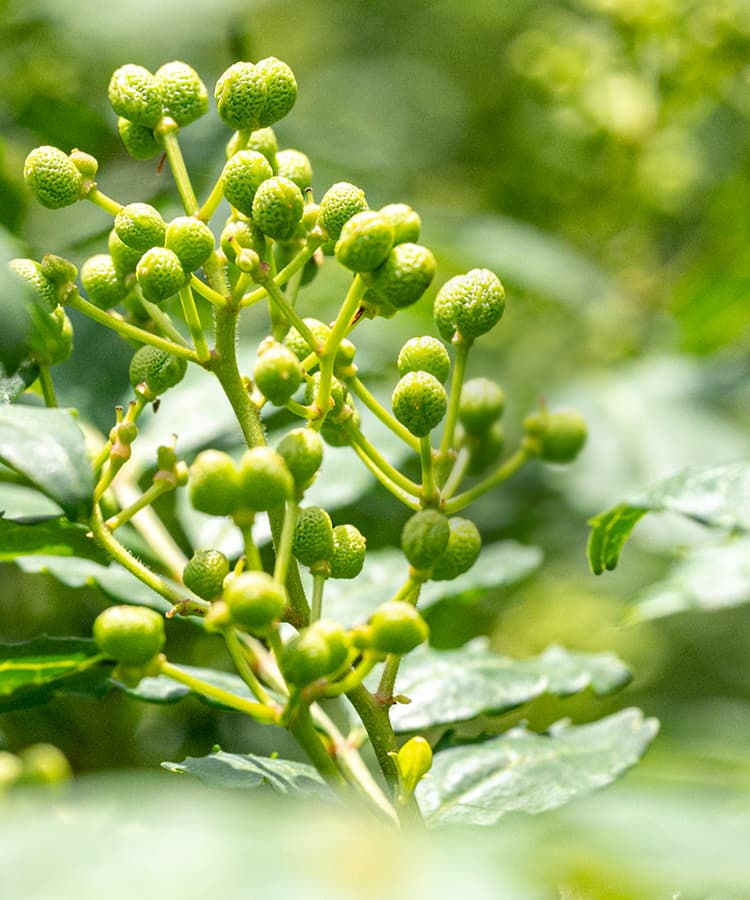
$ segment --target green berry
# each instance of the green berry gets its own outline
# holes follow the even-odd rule
[[[504,448],[505,442],[504,430],[500,422],[496,421],[485,431],[478,435],[474,435],[458,432],[458,438],[461,446],[465,446],[469,452],[469,461],[467,469],[468,474],[474,476],[479,475],[498,461]]]
[[[144,383],[151,395],[158,396],[181,381],[185,374],[187,366],[186,361],[152,345],[144,345],[132,357],[129,370],[130,383],[134,387]]]
[[[310,567],[321,561],[328,561],[333,553],[333,528],[329,514],[321,508],[316,506],[310,506],[299,510],[295,526],[293,544],[293,552],[300,563]]]
[[[109,101],[116,114],[137,124],[152,129],[157,125],[162,116],[162,102],[157,81],[151,72],[139,65],[127,64],[117,69],[111,77],[108,88]]]
[[[211,449],[200,452],[190,468],[189,488],[188,494],[191,505],[200,512],[219,516],[232,515],[241,505],[240,500],[241,478],[235,463],[229,455],[221,451]]]
[[[505,291],[500,281],[495,274],[486,269],[474,269],[463,275],[456,276],[445,283],[436,296],[434,307],[434,316],[440,334],[446,340],[451,341],[457,331],[464,339],[472,340],[488,332],[502,317],[505,304]]]
[[[98,171],[98,160],[92,155],[78,149],[73,149],[69,155],[70,159],[82,176],[82,177],[91,181],[95,178]]]
[[[370,618],[371,647],[382,653],[392,653],[398,655],[405,655],[427,640],[429,633],[429,628],[420,613],[410,604],[398,601],[389,601],[378,608]]]
[[[311,187],[313,174],[312,167],[309,157],[301,151],[292,148],[279,151],[276,155],[278,174],[292,180],[302,192]]]
[[[366,550],[366,539],[355,526],[348,524],[335,526],[333,533],[333,553],[330,559],[330,577],[341,579],[353,579],[360,573],[364,565]]]
[[[582,450],[587,438],[587,428],[584,418],[575,410],[562,410],[550,413],[545,412],[528,415],[524,421],[524,429],[528,437],[531,448],[543,461],[562,464],[572,462]]]
[[[240,494],[245,507],[258,511],[265,511],[277,506],[292,498],[294,491],[294,480],[283,458],[278,452],[267,446],[259,446],[247,450],[243,456],[240,465]]]
[[[186,587],[198,596],[207,600],[212,600],[222,593],[223,583],[230,570],[229,562],[226,556],[218,550],[209,549],[196,551],[183,570],[183,582]]]
[[[156,140],[152,129],[135,123],[123,117],[118,117],[118,132],[129,155],[138,160],[149,160],[162,151]]]
[[[55,286],[43,273],[42,268],[34,259],[17,258],[10,261],[8,265],[12,273],[17,277],[24,287],[29,298],[38,308],[47,312],[52,312],[58,305]]]
[[[377,295],[397,309],[401,309],[413,305],[426,291],[433,279],[436,271],[436,261],[430,250],[416,243],[404,243],[394,246],[383,264],[367,276],[367,282]]]
[[[287,334],[284,341],[285,345],[295,354],[300,362],[304,361],[313,352],[313,350],[295,327],[292,327]],[[330,328],[318,319],[308,317],[303,320],[312,333],[319,346],[323,345],[327,339],[330,332]]]
[[[421,570],[430,569],[447,547],[450,536],[450,527],[448,518],[438,511],[428,509],[416,512],[405,524],[401,533],[401,548],[410,564],[416,569]]]
[[[165,247],[176,254],[185,272],[194,272],[202,266],[214,250],[214,237],[209,227],[203,222],[193,217],[182,216],[172,220],[166,228],[165,239]]]
[[[326,232],[331,240],[335,242],[339,239],[344,224],[357,213],[367,211],[369,207],[363,190],[347,182],[337,182],[324,195],[320,203],[319,223]]]
[[[142,251],[129,247],[121,241],[115,230],[111,229],[108,239],[108,249],[116,270],[120,277],[124,279],[125,276],[135,272],[137,264],[143,254]]]
[[[435,338],[428,336],[411,338],[401,349],[397,362],[399,373],[402,377],[410,372],[423,371],[434,376],[440,383],[444,384],[450,371],[450,358],[447,350],[442,342]]]
[[[426,372],[419,371],[408,373],[400,379],[392,395],[392,408],[397,419],[416,437],[424,437],[438,425],[444,416],[447,408],[447,396],[444,388],[438,379]]]
[[[114,221],[114,229],[121,241],[131,248],[143,252],[153,247],[162,247],[164,242],[166,226],[159,212],[151,205],[144,203],[132,203],[122,208],[117,214]]]
[[[192,67],[181,61],[174,61],[162,65],[154,75],[164,114],[170,117],[181,127],[188,125],[208,112],[208,93],[205,85]]]
[[[98,254],[86,260],[81,269],[81,282],[90,302],[101,309],[108,310],[115,306],[122,301],[128,292],[125,283],[117,271],[112,257],[108,254]]]
[[[474,564],[479,556],[481,549],[481,537],[477,528],[470,520],[458,517],[449,519],[450,535],[447,547],[441,556],[433,566],[431,576],[433,580],[452,580],[470,569]]]
[[[327,418],[331,421],[335,422],[339,421],[346,411],[345,408],[348,394],[348,390],[340,380],[333,376],[332,380],[330,396],[332,405],[327,413]],[[306,384],[305,395],[305,402],[309,405],[315,402],[318,393],[321,376],[320,372],[316,372]]]
[[[72,351],[73,343],[73,326],[62,307],[58,306],[50,313],[37,307],[32,309],[32,327],[25,337],[26,346],[34,361],[42,365],[56,365],[66,360]]]
[[[303,490],[308,486],[320,468],[323,456],[323,444],[320,434],[312,428],[299,428],[291,431],[283,437],[276,450],[285,461],[294,481],[298,491]]]
[[[42,259],[40,265],[41,271],[45,278],[52,283],[55,288],[75,283],[78,273],[74,264],[62,257],[52,254],[46,254]]]
[[[393,247],[393,229],[377,212],[365,211],[352,216],[344,225],[334,250],[336,258],[341,264],[355,272],[371,272],[383,263]]]
[[[153,247],[140,258],[136,268],[136,276],[144,296],[148,300],[154,303],[159,304],[164,302],[179,291],[187,282],[187,276],[181,265],[179,258],[173,251],[160,247]]]
[[[278,146],[276,135],[272,128],[266,127],[255,130],[251,133],[242,147],[237,147],[237,150],[242,149],[246,149],[253,150],[262,154],[268,161],[272,169],[274,174],[285,174],[278,172],[277,154]]]
[[[111,607],[103,611],[96,619],[93,626],[93,636],[102,654],[126,666],[140,667],[150,663],[161,651],[165,642],[164,620],[160,614],[146,607],[138,606],[120,605]]]
[[[82,199],[84,187],[83,177],[70,158],[58,148],[46,145],[32,150],[26,158],[23,173],[25,182],[41,204],[46,208],[55,209],[71,205]]]
[[[58,785],[68,780],[72,774],[70,765],[64,754],[54,745],[47,743],[38,743],[28,746],[19,752],[19,758],[22,768],[19,783],[27,785]]]
[[[215,98],[220,118],[232,128],[238,131],[254,131],[260,127],[260,118],[266,102],[266,80],[263,72],[250,62],[237,62],[228,68],[219,78],[215,87]]]
[[[223,599],[228,608],[233,622],[248,631],[257,633],[265,630],[281,617],[288,603],[286,588],[263,571],[248,571],[241,574],[228,576],[224,585]]]
[[[346,661],[348,653],[348,640],[343,628],[338,624],[324,619],[320,619],[294,637],[285,647],[280,662],[281,669],[287,682],[298,687],[303,687],[319,679],[332,674],[342,667]]]
[[[283,406],[288,401],[298,388],[302,380],[303,372],[301,365],[296,355],[287,347],[270,339],[268,342],[264,341],[259,350],[259,355],[254,369],[253,376],[256,385],[267,399],[276,406]]]
[[[408,204],[398,203],[386,205],[380,211],[380,215],[393,227],[394,239],[394,245],[405,243],[415,243],[419,238],[421,227],[421,218]]]
[[[239,219],[229,218],[223,230],[220,239],[221,249],[231,263],[236,262],[236,248],[254,250],[261,258],[265,255],[266,241],[265,236],[253,221],[243,218]]]
[[[270,164],[263,154],[253,150],[242,150],[232,156],[226,163],[221,177],[225,197],[230,204],[246,216],[251,216],[256,192],[262,183],[274,175]]]
[[[274,176],[264,181],[257,189],[252,204],[252,219],[265,235],[277,241],[288,241],[293,237],[304,210],[304,199],[300,190],[294,182],[282,176]]]
[[[288,114],[294,105],[297,95],[297,84],[291,68],[285,63],[273,57],[269,57],[256,62],[256,69],[261,75],[265,83],[266,90],[265,101],[258,121],[261,127],[269,126],[283,118]]]
[[[465,382],[461,391],[459,410],[459,418],[466,431],[470,434],[480,436],[490,428],[495,421],[501,417],[505,406],[505,395],[503,389],[495,382],[487,378],[479,377]]]

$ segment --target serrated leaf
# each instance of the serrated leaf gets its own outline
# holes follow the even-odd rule
[[[750,531],[750,462],[739,462],[725,465],[691,467],[653,486],[642,493],[591,519],[592,530],[588,548],[590,564],[596,575],[607,569],[614,569],[618,562],[621,549],[638,520],[648,512],[673,512],[706,526],[727,530]]]
[[[94,487],[94,474],[84,446],[84,439],[73,412],[69,410],[12,405],[0,406],[0,461],[27,477],[36,488],[60,505],[67,516],[74,520],[85,517],[91,511]]]
[[[270,759],[251,754],[243,755],[220,751],[201,758],[187,758],[181,763],[165,762],[161,765],[169,771],[193,776],[209,786],[236,789],[253,789],[266,785],[279,794],[305,794],[333,800],[332,791],[313,767],[305,763],[278,759]]]
[[[410,698],[409,705],[396,704],[390,712],[394,730],[400,733],[441,726],[452,726],[484,716],[500,715],[531,701],[543,694],[567,696],[589,689],[601,696],[619,690],[631,680],[630,670],[612,653],[573,653],[553,644],[535,659],[515,660],[495,653],[489,649],[485,640],[479,639],[458,650],[439,651],[429,648],[420,648],[402,660],[395,691]]]
[[[538,813],[559,807],[582,795],[610,783],[638,761],[657,732],[659,724],[653,719],[644,719],[640,709],[629,708],[591,724],[574,726],[562,721],[551,727],[547,734],[539,735],[520,727],[483,743],[448,749],[436,754],[430,774],[420,784],[417,790],[418,801],[429,825],[460,824],[491,825],[510,812]]]
[[[64,518],[50,519],[29,524],[0,517],[0,561],[7,561],[23,555],[39,554],[58,556],[77,556],[104,562],[106,558],[104,553],[87,534],[89,530],[84,526],[75,525]]]

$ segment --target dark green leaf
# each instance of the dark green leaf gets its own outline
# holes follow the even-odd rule
[[[594,574],[600,574],[606,570],[612,570],[616,567],[621,550],[638,521],[645,515],[648,509],[621,504],[616,507],[591,519],[589,523],[593,527],[589,537],[587,551],[590,564]]]
[[[30,363],[26,362],[21,365],[16,372],[10,375],[6,374],[1,362],[0,364],[0,405],[13,403],[38,377],[38,367]]]
[[[69,410],[40,408],[27,406],[5,405],[0,407],[0,461],[26,476],[35,487],[59,504],[68,517],[75,520],[86,516],[91,510],[94,486],[94,474],[85,449],[84,439],[73,412]]]
[[[0,561],[11,560],[19,556],[31,555],[74,556],[97,560],[103,562],[106,558],[102,550],[87,536],[88,530],[83,526],[76,525],[63,518],[54,519],[28,524],[0,517]]]
[[[659,724],[653,719],[644,719],[640,710],[631,707],[592,724],[572,727],[568,722],[559,722],[545,735],[533,734],[521,726],[484,743],[448,749],[436,754],[430,776],[420,783],[417,793],[421,808],[429,824],[466,824],[491,825],[510,812],[538,813],[564,805],[576,797],[608,784],[637,762],[657,732]]]

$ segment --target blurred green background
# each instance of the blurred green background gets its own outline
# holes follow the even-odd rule
[[[31,0],[0,5],[0,221],[3,249],[21,256],[57,252],[78,262],[102,248],[108,225],[98,209],[46,211],[32,204],[20,177],[25,154],[38,143],[81,148],[99,157],[101,189],[124,202],[144,200],[176,213],[170,174],[126,157],[105,95],[110,73],[128,61],[154,68],[173,58],[193,64],[209,86],[235,60],[277,56],[292,65],[301,89],[292,115],[276,127],[280,145],[304,149],[314,163],[316,196],[338,179],[364,186],[372,207],[405,200],[423,215],[423,241],[437,253],[441,281],[472,266],[485,265],[500,274],[510,297],[504,321],[477,346],[469,371],[500,379],[509,397],[507,429],[511,445],[525,413],[542,397],[581,408],[590,423],[590,443],[573,468],[561,472],[532,465],[505,489],[478,502],[472,513],[487,539],[511,537],[544,549],[543,571],[512,592],[486,597],[463,626],[450,617],[432,624],[436,642],[447,646],[486,632],[500,651],[523,657],[555,641],[574,649],[615,650],[633,667],[632,687],[609,702],[585,697],[523,711],[537,725],[567,715],[582,720],[634,703],[663,722],[656,744],[626,781],[659,789],[739,791],[750,787],[750,605],[703,615],[692,612],[625,628],[621,620],[637,592],[663,576],[677,553],[710,540],[706,532],[660,515],[640,524],[616,574],[594,578],[585,560],[586,519],[637,489],[690,464],[750,458],[750,5],[744,0],[473,0],[267,2],[226,0],[185,7],[184,2]],[[6,716],[2,726],[9,750],[37,740],[55,740],[78,770],[147,765],[209,750],[217,740],[228,749],[287,749],[198,703],[144,710],[121,695],[95,706],[66,701]],[[24,576],[8,565],[2,571],[0,635],[5,639],[86,631],[104,601],[93,591],[64,592],[43,576]],[[127,389],[128,348],[77,319],[78,350],[57,376],[61,398],[103,429]],[[432,330],[428,301],[396,319],[361,329],[362,370],[385,392],[395,383],[395,356],[404,338]],[[221,169],[228,132],[212,113],[188,129],[181,143],[199,195],[204,195]],[[341,520],[356,521],[362,507],[381,511],[385,527],[367,531],[372,547],[385,542],[403,513],[375,490],[365,503],[339,509]],[[325,270],[310,289],[305,314],[322,316],[341,282]],[[185,657],[215,663],[183,630],[173,634]],[[247,346],[254,348],[259,333],[250,317]]]

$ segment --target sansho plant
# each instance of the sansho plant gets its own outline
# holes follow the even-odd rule
[[[214,94],[219,118],[230,130],[223,171],[202,204],[196,197],[179,145],[181,130],[209,110],[209,93],[197,73],[183,62],[169,62],[154,74],[139,65],[124,65],[112,74],[108,94],[126,150],[137,159],[166,156],[185,212],[169,222],[150,203],[114,201],[97,187],[97,160],[84,151],[38,146],[26,158],[24,180],[40,204],[53,210],[87,200],[113,219],[107,248],[77,268],[59,256],[14,260],[22,335],[3,366],[16,398],[37,379],[46,407],[25,403],[0,407],[0,457],[8,472],[57,501],[65,515],[34,524],[3,520],[2,541],[13,539],[16,557],[68,540],[72,556],[109,559],[145,586],[136,602],[109,606],[95,620],[92,639],[40,640],[3,648],[0,698],[18,706],[72,691],[118,687],[147,702],[190,692],[255,720],[289,729],[313,765],[242,756],[242,767],[255,779],[314,785],[327,796],[355,797],[390,822],[493,821],[512,808],[539,811],[610,780],[636,761],[655,732],[654,722],[629,709],[581,728],[559,723],[542,736],[518,727],[499,736],[490,719],[546,693],[563,695],[587,688],[604,695],[628,682],[628,670],[610,654],[572,654],[554,646],[535,660],[512,661],[476,643],[448,654],[427,649],[429,605],[442,597],[510,582],[492,546],[483,562],[479,529],[464,513],[473,501],[500,485],[531,460],[568,464],[585,445],[586,425],[576,411],[540,409],[526,417],[519,446],[504,456],[504,391],[490,378],[465,379],[471,346],[500,322],[506,291],[495,273],[481,267],[449,279],[434,296],[435,335],[418,335],[393,352],[399,375],[388,410],[359,379],[353,337],[373,317],[391,317],[421,301],[437,273],[434,255],[420,241],[420,216],[403,202],[372,210],[362,189],[342,180],[315,197],[310,159],[298,149],[279,149],[272,126],[291,111],[298,93],[295,77],[286,63],[269,58],[233,64],[218,80]],[[326,614],[326,586],[334,579],[353,579],[349,598],[367,594],[366,535],[305,498],[327,456],[326,445],[348,448],[395,499],[412,511],[401,533],[401,557],[389,594],[352,626]],[[70,308],[117,332],[135,349],[129,371],[134,397],[117,415],[106,441],[87,453],[75,418],[57,407],[50,369],[71,354]],[[247,448],[240,458],[206,447],[187,465],[173,436],[159,448],[151,487],[119,493],[144,414],[170,402],[169,391],[182,380],[188,365],[200,367],[222,387]],[[232,520],[245,545],[238,559],[206,546],[184,557],[151,504],[164,493],[184,489],[195,511]],[[165,618],[187,618],[225,645],[237,675],[177,665],[165,654]],[[300,293],[326,262],[349,270],[349,287],[332,322],[307,316]],[[239,372],[236,349],[238,318],[259,303],[268,306],[269,333],[260,336],[253,373]],[[368,440],[360,413],[367,410],[399,439],[422,470],[414,481]],[[270,447],[260,416],[264,407],[283,407],[300,421]],[[146,565],[128,546],[135,525],[161,563]],[[461,724],[487,717],[483,743],[460,744]],[[275,552],[263,554],[253,526],[259,516],[268,519]],[[22,777],[23,764],[9,765],[5,784]],[[201,759],[168,766],[198,774]],[[223,200],[232,212],[223,224],[215,219]],[[218,752],[212,758],[219,765],[232,755]],[[505,771],[510,791],[498,784]]]

